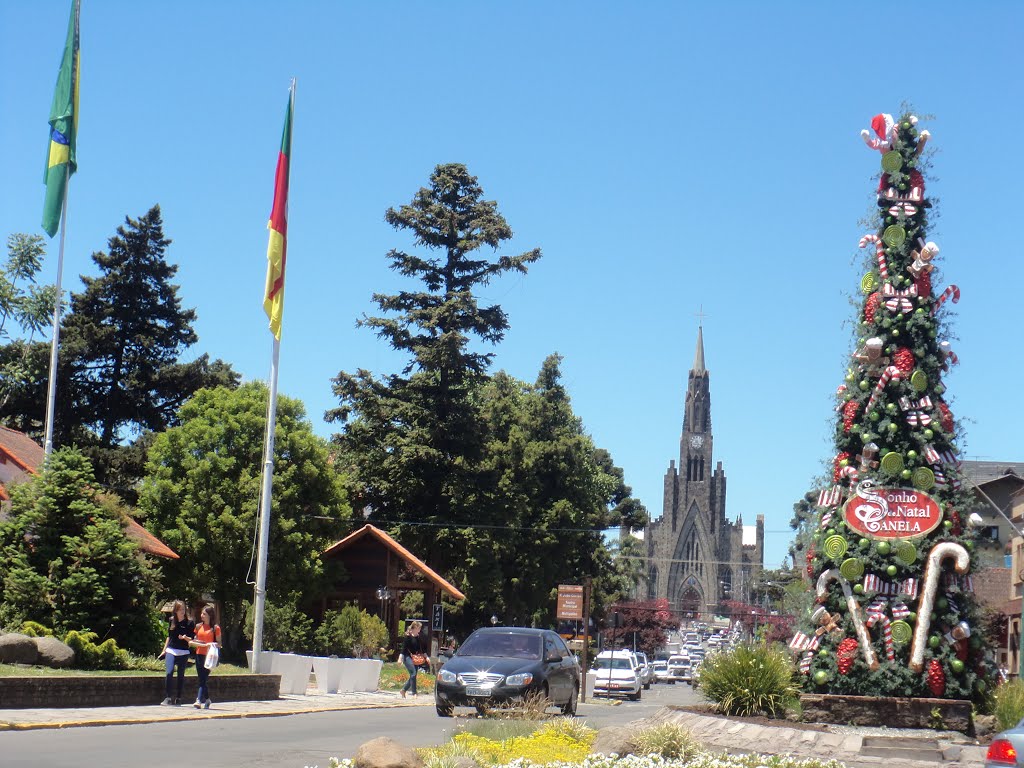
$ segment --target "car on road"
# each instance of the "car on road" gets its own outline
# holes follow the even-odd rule
[[[593,669],[596,673],[593,692],[595,697],[602,695],[606,696],[623,695],[634,701],[640,700],[642,687],[641,674],[636,662],[636,658],[630,651],[602,651],[595,659]]]
[[[674,681],[692,682],[692,664],[688,656],[675,655],[670,657],[667,663],[670,677]]]
[[[985,768],[1004,768],[1024,766],[1024,728],[1019,724],[1016,728],[1009,729],[996,735],[989,746],[984,764]]]
[[[670,674],[667,660],[657,660],[652,663],[656,683],[657,682],[665,682],[670,684],[674,684],[675,680]]]
[[[435,705],[438,716],[451,717],[456,706],[471,706],[482,712],[494,705],[521,703],[531,695],[543,696],[567,715],[575,714],[581,683],[581,671],[577,660],[557,633],[549,630],[515,627],[489,627],[479,629],[470,635],[438,673],[435,685]]]
[[[648,660],[646,654],[642,652],[638,652],[634,654],[637,660],[641,674],[641,681],[644,689],[647,691],[655,680],[653,666]]]

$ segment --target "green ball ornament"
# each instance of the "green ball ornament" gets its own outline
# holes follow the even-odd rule
[[[905,191],[907,188],[907,184],[905,183],[900,183],[898,187],[900,191]]]
[[[818,656],[822,658],[826,658],[830,655],[830,651],[827,649],[821,648],[818,653]]]
[[[858,543],[861,549],[867,549],[870,545],[870,540],[866,538],[861,538]]]
[[[951,528],[953,524],[951,520],[944,520],[943,523],[944,528],[949,529]]]
[[[923,308],[919,308],[915,310],[914,314],[919,316],[924,315],[925,312]]]
[[[814,681],[817,685],[822,686],[826,684],[828,680],[828,673],[823,670],[819,670],[814,673],[813,677]]]
[[[890,433],[894,433],[898,431],[899,427],[896,423],[892,422],[888,425],[888,430]]]
[[[930,614],[930,622],[934,623],[938,620],[938,616],[936,612],[932,611]]]
[[[947,599],[943,597],[939,597],[936,601],[935,605],[938,610],[946,610],[949,604]]]
[[[915,450],[911,449],[912,450],[908,450],[906,455],[908,459],[912,459],[910,460],[916,459],[917,455],[917,453]]]
[[[924,430],[923,435],[926,440],[931,440],[934,436],[934,431],[930,428]]]
[[[904,121],[902,124],[902,128],[905,130],[909,130],[911,127],[911,123],[908,121]]]
[[[869,419],[872,421],[879,421],[881,417],[881,416],[878,411],[872,411],[869,415]]]
[[[886,572],[888,576],[892,577],[896,576],[898,570],[895,565],[890,565],[886,568]]]
[[[900,333],[899,329],[892,329],[891,334],[894,337],[898,337]]]
[[[836,535],[836,531],[834,528],[831,528],[827,529],[826,533],[828,536],[832,536]]]
[[[912,471],[909,469],[903,469],[900,474],[901,478],[905,480],[911,479],[912,475]]]
[[[863,593],[864,589],[863,590],[863,585],[858,583],[853,586],[853,592],[858,595]]]
[[[929,636],[928,644],[931,649],[937,649],[940,645],[941,641],[940,637],[936,635]]]
[[[890,414],[894,414],[896,411],[896,405],[893,403],[888,403],[885,408],[886,412]]]
[[[978,650],[981,646],[981,642],[980,638],[973,634],[969,641],[969,647],[974,650]]]
[[[877,546],[877,550],[879,554],[884,556],[889,554],[891,550],[891,545],[886,541],[880,541]]]
[[[983,693],[986,689],[987,685],[984,679],[977,679],[975,683],[975,687],[979,693]]]
[[[966,540],[963,544],[965,548],[968,552],[972,552],[974,549],[974,542],[971,540]]]
[[[964,670],[964,662],[959,659],[953,659],[950,663],[951,670],[956,674],[961,674]]]
[[[863,391],[867,391],[870,387],[870,383],[866,380],[860,380],[858,387]]]
[[[848,383],[852,383],[854,382],[856,378],[853,372],[848,372],[845,377],[845,381]]]
[[[945,390],[944,386],[940,384],[938,384],[934,387],[934,391],[938,394],[942,394]]]
[[[917,618],[917,616],[916,612],[912,612],[906,617],[906,621],[910,623],[915,623]]]

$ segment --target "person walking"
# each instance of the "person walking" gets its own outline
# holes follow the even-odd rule
[[[165,698],[160,704],[165,705],[178,705],[183,694],[185,672],[190,653],[189,641],[194,637],[194,623],[188,618],[188,614],[184,601],[174,600],[164,647],[159,657],[165,660],[166,677],[165,684]],[[172,696],[172,677],[177,669],[177,678],[176,695]]]
[[[221,629],[215,622],[213,605],[206,605],[201,612],[201,622],[195,626],[194,638],[189,644],[196,647],[196,666],[199,683],[197,698],[193,705],[197,709],[204,708],[209,709],[212,702],[209,696],[208,681],[211,671],[219,662],[219,651],[221,640]]]
[[[401,659],[410,676],[400,692],[402,699],[406,697],[407,692],[411,692],[412,696],[417,696],[417,679],[418,669],[427,664],[427,659],[422,647],[422,639],[420,635],[422,623],[414,620],[408,627],[404,636],[401,655]]]

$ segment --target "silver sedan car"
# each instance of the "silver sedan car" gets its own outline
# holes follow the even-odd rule
[[[1024,766],[1024,728],[1021,723],[1016,727],[999,733],[993,740],[988,749],[984,768],[1018,768]]]

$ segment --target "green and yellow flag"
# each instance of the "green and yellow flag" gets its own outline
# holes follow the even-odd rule
[[[65,47],[58,75],[49,117],[50,135],[47,164],[45,176],[46,191],[42,221],[43,230],[52,238],[55,234],[60,223],[67,181],[76,169],[76,138],[79,108],[79,20],[80,0],[73,0]]]
[[[292,115],[293,109],[293,92],[290,92],[280,149],[276,167],[275,186],[272,211],[268,224],[270,232],[267,254],[268,264],[264,302],[264,309],[270,321],[269,327],[276,339],[280,341],[283,307],[287,241],[287,211],[290,164]]]

